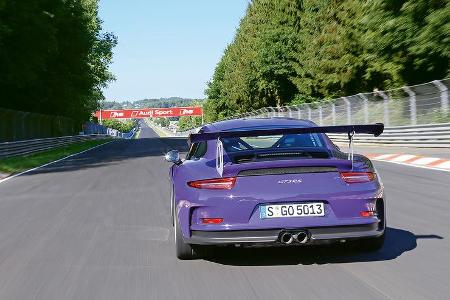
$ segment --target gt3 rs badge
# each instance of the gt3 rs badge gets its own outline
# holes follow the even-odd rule
[[[279,179],[278,184],[298,184],[302,183],[302,179],[288,179],[286,180],[280,180]]]

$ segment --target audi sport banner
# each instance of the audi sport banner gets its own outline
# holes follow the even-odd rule
[[[100,111],[101,113],[101,119],[117,119],[140,118],[150,118],[169,117],[192,116],[202,116],[203,111],[202,107],[173,107],[171,108],[157,108],[137,109],[115,110],[102,110],[95,113],[95,116],[100,119]]]

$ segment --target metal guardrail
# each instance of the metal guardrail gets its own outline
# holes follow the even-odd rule
[[[370,135],[362,134],[355,135],[354,141],[359,144],[385,144],[399,146],[431,147],[450,147],[450,123],[446,123],[442,124],[433,124],[410,126],[402,126],[386,128],[382,135],[378,137],[374,137]],[[348,143],[348,138],[346,135],[334,134],[327,135],[335,142],[340,143]]]
[[[90,134],[70,136],[66,136],[51,138],[38,139],[13,142],[0,143],[0,158],[3,158],[13,156],[30,154],[51,149],[68,145],[79,142],[103,139],[108,138],[118,138],[129,139],[133,138],[137,130],[137,126],[129,132],[125,133],[109,128],[106,128],[106,134]]]
[[[137,132],[138,128],[139,127],[137,127],[133,128],[130,132],[126,133],[120,133],[119,135],[115,135],[115,136],[120,137],[124,139],[132,139]]]
[[[373,135],[361,134],[355,135],[354,141],[360,144],[365,144],[401,146],[428,147],[435,147],[450,148],[450,123],[444,123],[440,124],[432,124],[408,126],[387,127],[381,136],[377,137],[371,136]],[[335,143],[348,143],[348,139],[347,135],[341,134],[327,134]],[[178,132],[172,136],[186,137],[191,133],[197,132],[200,128],[196,128],[183,132]]]
[[[132,139],[138,130],[137,126],[130,131],[131,132],[125,133],[109,128],[105,127],[102,134],[88,134],[73,136],[67,136],[51,138],[47,138],[27,140],[11,142],[0,143],[0,158],[30,154],[72,144],[78,142],[110,138],[115,138]]]
[[[22,155],[30,154],[51,149],[68,145],[78,142],[91,140],[95,140],[109,138],[109,135],[81,135],[77,136],[70,136],[51,138],[38,139],[13,142],[0,143],[0,158]]]

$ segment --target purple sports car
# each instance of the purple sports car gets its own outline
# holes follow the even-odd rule
[[[353,134],[358,133],[380,135],[384,128],[383,124],[363,125],[328,126],[321,127],[310,121],[282,118],[261,118],[257,119],[241,119],[218,122],[204,126],[197,134],[191,134],[189,138],[190,148],[185,160],[181,160],[178,151],[174,150],[167,153],[166,160],[174,163],[170,170],[172,219],[175,227],[176,254],[179,259],[191,259],[198,256],[199,250],[206,245],[267,246],[310,245],[338,242],[351,242],[364,250],[373,251],[383,246],[386,226],[384,188],[371,161],[362,155],[353,154]],[[325,133],[343,133],[349,136],[350,153],[343,153],[328,137]]]

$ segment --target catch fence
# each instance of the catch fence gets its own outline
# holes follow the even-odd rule
[[[385,131],[381,137],[376,137],[360,134],[354,139],[360,143],[424,147],[450,147],[450,107],[449,98],[450,78],[441,80],[437,80],[427,83],[383,91],[376,90],[369,93],[365,93],[329,100],[295,106],[273,107],[268,107],[233,116],[227,119],[273,117],[284,117],[311,120],[322,126],[333,125],[385,123]],[[193,128],[182,132],[175,132],[174,136],[187,136],[191,133],[196,133],[200,128]],[[335,142],[347,142],[347,136],[336,134],[330,136]]]
[[[0,142],[8,142],[50,137],[67,136],[77,134],[80,130],[74,120],[65,117],[18,111],[0,108]]]
[[[375,90],[369,93],[365,93],[329,100],[325,100],[313,103],[307,103],[296,106],[268,107],[233,116],[227,119],[266,117],[286,117],[311,120],[320,125],[366,124],[380,122],[384,123],[386,127],[391,127],[412,125],[435,124],[450,122],[450,103],[449,98],[450,78],[441,80],[436,80],[428,83],[411,86],[406,86],[401,88],[383,91]]]

